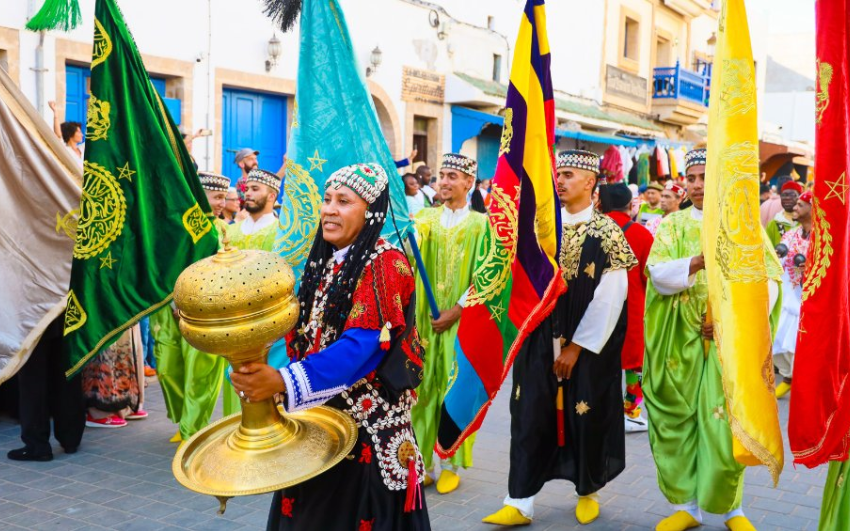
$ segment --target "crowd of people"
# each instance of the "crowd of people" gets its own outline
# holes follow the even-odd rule
[[[8,452],[11,460],[50,461],[50,427],[67,454],[76,452],[86,428],[120,428],[149,416],[144,407],[145,374],[158,376],[169,419],[178,427],[171,442],[186,441],[209,423],[221,394],[224,415],[240,412],[241,403],[279,395],[288,412],[328,403],[347,411],[360,425],[356,456],[313,480],[277,493],[270,514],[270,529],[349,529],[351,519],[377,529],[429,529],[422,489],[433,485],[441,495],[458,489],[464,469],[473,466],[474,433],[449,459],[437,460],[434,455],[444,398],[457,370],[455,347],[461,314],[472,285],[476,255],[489,231],[488,208],[501,191],[478,173],[477,161],[462,154],[446,153],[436,174],[423,163],[397,177],[371,162],[338,169],[326,182],[320,223],[298,294],[301,306],[297,333],[286,339],[290,363],[283,367],[248,365],[228,376],[224,358],[195,350],[180,336],[175,306],[165,306],[129,330],[87,364],[81,375],[65,380],[60,356],[61,318],[51,325],[20,374],[22,448]],[[742,511],[743,469],[732,456],[732,434],[723,414],[724,397],[711,320],[706,318],[707,284],[700,238],[707,152],[700,148],[685,154],[682,175],[656,179],[640,187],[605,174],[598,154],[574,149],[556,155],[556,181],[563,227],[559,267],[568,288],[555,309],[526,339],[514,364],[510,400],[511,426],[510,470],[504,506],[483,520],[498,525],[526,525],[534,519],[534,497],[549,479],[567,479],[576,486],[578,523],[586,524],[598,519],[600,492],[625,469],[625,433],[648,431],[660,489],[674,509],[656,528],[662,531],[683,530],[700,525],[703,511],[722,514],[733,531],[754,529]],[[798,180],[783,176],[761,199],[767,261],[778,266],[769,294],[779,316],[774,347],[778,398],[790,391],[801,295],[811,224],[811,195]],[[246,147],[234,155],[242,174],[233,187],[229,178],[206,170],[197,172],[214,216],[222,220],[231,247],[273,251],[284,165],[275,173],[258,168],[258,151]],[[410,265],[409,252],[379,238],[387,213],[389,178],[401,178],[429,286]],[[56,122],[55,129],[74,156],[82,161],[81,124]],[[351,482],[370,486],[355,492],[338,490]],[[337,491],[333,511],[322,500]],[[432,296],[440,312],[434,313],[428,301]]]

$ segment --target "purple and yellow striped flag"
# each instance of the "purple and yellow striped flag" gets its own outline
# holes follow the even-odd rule
[[[461,317],[456,346],[457,361],[443,405],[436,451],[443,457],[452,455],[466,438],[479,428],[492,401],[501,386],[524,339],[552,310],[559,295],[566,290],[558,265],[561,231],[560,209],[554,178],[554,101],[550,69],[551,59],[547,34],[544,0],[527,0],[518,34],[507,97],[499,158],[492,187],[488,234],[477,253],[472,288]]]

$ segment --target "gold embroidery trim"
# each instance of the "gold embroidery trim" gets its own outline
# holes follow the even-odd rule
[[[818,77],[817,82],[816,107],[816,124],[821,125],[824,114],[829,105],[830,101],[829,89],[833,76],[833,68],[829,63],[821,62],[818,58],[817,63],[817,71]]]
[[[505,109],[504,124],[501,136],[499,156],[510,152],[510,146],[513,136],[512,120],[513,116],[513,112],[512,108],[508,107]]]
[[[107,139],[111,121],[110,116],[111,106],[110,102],[98,99],[94,94],[90,92],[86,118],[86,141],[91,142]]]
[[[196,203],[186,211],[182,217],[183,226],[190,235],[195,244],[212,229],[212,224],[204,213],[199,205]]]
[[[286,166],[286,180],[285,193],[287,199],[280,210],[279,225],[279,230],[274,243],[274,251],[285,257],[294,269],[305,262],[310,250],[310,245],[318,228],[321,199],[317,185],[308,171],[291,159],[287,159]]]
[[[65,314],[64,329],[63,335],[66,336],[70,333],[82,327],[87,322],[87,315],[72,288],[69,292]]]
[[[802,301],[806,300],[817,291],[828,272],[831,264],[831,258],[834,253],[832,242],[833,238],[830,232],[831,225],[827,219],[817,197],[813,198],[813,226],[809,254],[811,261],[809,268],[809,273],[806,277],[803,286]]]
[[[476,257],[478,265],[473,273],[473,287],[466,301],[466,306],[473,306],[490,302],[502,292],[510,277],[516,252],[518,217],[516,202],[500,187],[494,183],[491,194],[493,203],[489,217],[489,226]],[[519,195],[519,187],[515,187],[515,195]]]
[[[104,63],[113,50],[113,45],[111,39],[99,20],[96,17],[94,21],[95,27],[92,60],[90,68],[92,70],[100,64]]]
[[[99,254],[108,248],[110,244],[120,236],[124,225],[126,213],[126,204],[123,190],[113,175],[104,167],[89,161],[84,161],[84,181],[79,217],[76,227],[76,240],[74,248],[74,257],[78,259],[87,259]]]

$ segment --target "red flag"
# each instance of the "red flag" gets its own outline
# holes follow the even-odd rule
[[[850,170],[850,58],[850,0],[816,1],[817,39],[816,152],[812,234],[803,287],[803,299],[794,368],[793,389],[788,431],[795,462],[811,467],[833,460],[847,460],[850,441],[850,283],[850,212],[848,208],[848,174]]]

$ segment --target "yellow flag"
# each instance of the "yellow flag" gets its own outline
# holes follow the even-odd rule
[[[725,0],[720,17],[710,99],[708,145],[704,207],[703,245],[708,280],[710,308],[714,322],[714,333],[721,366],[729,420],[734,439],[733,448],[736,461],[748,466],[767,465],[776,484],[783,465],[784,454],[775,394],[769,318],[768,269],[765,257],[765,241],[759,215],[759,163],[755,71],[744,0]]]

